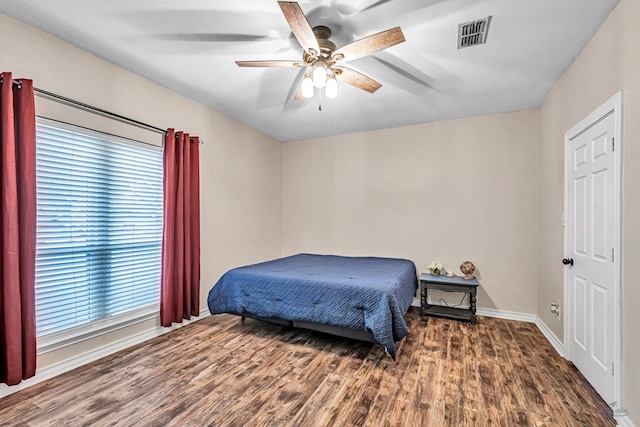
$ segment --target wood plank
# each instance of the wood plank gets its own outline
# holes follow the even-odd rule
[[[413,307],[406,315],[411,333],[398,344],[397,362],[392,361],[378,345],[270,324],[250,319],[243,322],[236,316],[224,315],[212,316],[9,396],[0,400],[0,426],[72,425],[115,426],[193,425],[242,426],[513,426],[615,426],[611,411],[574,367],[557,354],[534,324],[481,317],[477,326],[449,319],[421,317]]]

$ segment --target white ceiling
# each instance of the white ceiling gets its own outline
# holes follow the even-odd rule
[[[407,41],[374,55],[350,62],[349,66],[379,81],[384,86],[373,94],[340,83],[337,99],[322,101],[322,111],[318,111],[318,99],[293,100],[300,78],[300,68],[239,68],[233,61],[271,59],[301,60],[302,50],[292,34],[276,0],[55,0],[0,0],[0,11],[60,38],[247,124],[281,141],[288,141],[539,107],[549,91],[620,0],[305,0],[299,2],[311,25],[324,24],[333,30],[332,40],[339,47],[354,40],[397,26],[402,28]],[[486,44],[457,50],[458,24],[481,18],[493,15]]]

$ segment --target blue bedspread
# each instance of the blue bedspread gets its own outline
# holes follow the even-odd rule
[[[224,274],[210,291],[208,297],[208,306],[211,313],[253,314],[260,317],[320,323],[360,330],[370,330],[375,340],[384,346],[387,352],[395,359],[395,342],[408,335],[408,328],[403,316],[411,305],[417,286],[416,270],[412,260],[370,257],[347,257],[327,255],[297,254],[293,256],[233,269]]]

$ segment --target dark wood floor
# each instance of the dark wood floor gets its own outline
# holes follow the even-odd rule
[[[609,409],[572,365],[559,357],[534,324],[481,317],[477,325],[442,319],[420,317],[414,307],[407,315],[411,334],[399,344],[397,362],[393,362],[378,345],[332,337],[318,333],[291,329],[228,315],[216,315],[75,370],[0,400],[0,426],[13,426],[364,426],[615,426]]]

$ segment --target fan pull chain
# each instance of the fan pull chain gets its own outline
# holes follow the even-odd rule
[[[321,111],[322,111],[322,104],[321,106],[322,98],[322,90],[321,88],[318,92],[319,96],[319,105],[318,110]]]

